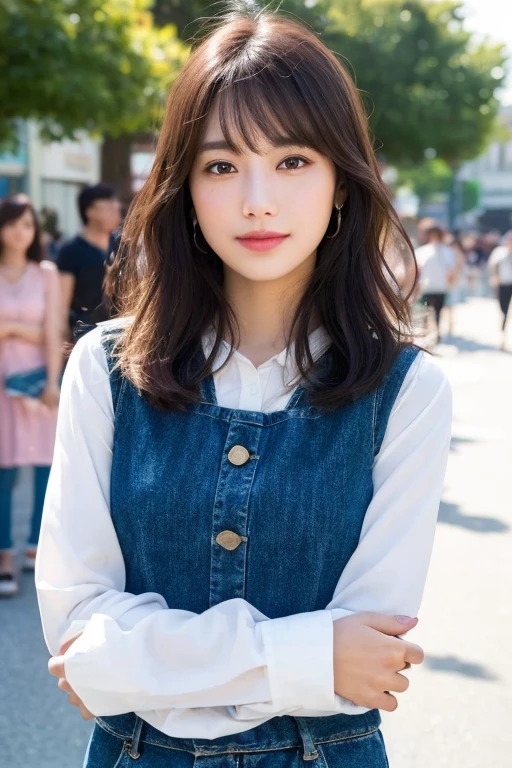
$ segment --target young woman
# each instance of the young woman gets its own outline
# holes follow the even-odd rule
[[[400,672],[423,659],[422,649],[400,637],[414,626],[428,566],[449,443],[450,395],[446,380],[428,356],[413,346],[407,336],[408,307],[387,267],[384,253],[412,252],[379,175],[358,93],[335,57],[303,26],[270,13],[233,15],[196,48],[172,89],[151,175],[130,211],[123,236],[121,316],[85,334],[73,351],[64,378],[55,460],[50,478],[36,578],[52,673],[83,715],[97,718],[85,766],[175,766],[179,768],[241,766],[292,768],[304,759],[318,766],[386,766],[378,709],[393,711],[409,680]]]
[[[51,262],[43,260],[39,226],[34,209],[25,196],[5,200],[0,205],[0,505],[0,596],[9,596],[18,592],[12,536],[12,495],[18,469],[23,466],[34,467],[34,499],[30,530],[24,563],[25,567],[33,570],[34,566],[45,493],[54,446],[61,363],[59,284],[57,270]],[[41,394],[36,398],[10,392],[9,383],[13,376],[17,379],[46,368],[46,383]]]

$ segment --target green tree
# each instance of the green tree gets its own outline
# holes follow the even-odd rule
[[[451,191],[453,180],[453,172],[444,160],[437,158],[405,168],[400,168],[397,182],[397,186],[406,186],[417,195],[421,203],[428,202],[439,194],[449,195]]]
[[[73,137],[78,129],[98,135],[108,132],[115,136],[138,130],[145,130],[156,127],[165,92],[189,53],[172,26],[154,28],[150,0],[3,0],[3,11],[0,18],[0,139],[7,139],[12,135],[14,118],[33,118],[39,121],[44,135],[51,138]]]
[[[489,43],[473,44],[471,34],[464,29],[462,3],[455,0],[334,0],[327,16],[324,39],[330,47],[342,54],[366,100],[371,114],[371,126],[377,140],[375,148],[383,152],[388,162],[401,165],[423,162],[425,157],[434,154],[454,169],[463,161],[474,157],[481,152],[492,130],[499,105],[494,94],[503,81],[504,46]]]

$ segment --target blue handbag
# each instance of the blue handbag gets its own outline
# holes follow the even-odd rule
[[[47,369],[43,366],[28,371],[12,374],[6,378],[4,384],[6,393],[11,396],[16,397],[20,396],[38,398],[43,392],[46,386],[47,378]]]

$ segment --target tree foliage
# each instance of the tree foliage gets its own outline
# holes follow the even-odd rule
[[[401,165],[421,162],[428,156],[441,156],[452,168],[481,152],[492,129],[499,105],[493,94],[503,80],[504,47],[486,42],[476,46],[472,42],[471,34],[463,28],[461,3],[450,0],[431,2],[424,0],[341,0],[332,4],[326,25],[324,40],[343,55],[371,110],[371,126],[377,140],[376,148],[380,148],[388,161]]]
[[[4,9],[0,21],[0,139],[7,139],[12,132],[13,119],[32,118],[39,120],[44,134],[51,138],[72,137],[77,130],[85,130],[93,134],[119,135],[156,126],[165,92],[187,56],[187,47],[180,41],[174,26],[154,27],[149,0],[3,0]]]

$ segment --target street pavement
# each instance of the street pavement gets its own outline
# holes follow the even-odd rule
[[[394,713],[383,713],[383,729],[392,768],[512,768],[512,600],[510,595],[512,580],[512,353],[499,351],[499,313],[494,299],[471,299],[455,309],[454,335],[444,339],[435,352],[453,387],[454,401],[453,439],[435,546],[418,628],[408,636],[426,649],[426,662],[410,671],[411,688],[399,697],[399,709]],[[4,768],[80,768],[91,726],[83,722],[46,670],[48,656],[41,633],[32,576],[24,574],[20,596],[0,602],[0,657],[3,669],[0,693],[0,765]],[[27,531],[31,475],[25,471],[16,491],[16,538],[20,548]],[[512,330],[510,326],[509,348],[512,352]]]

